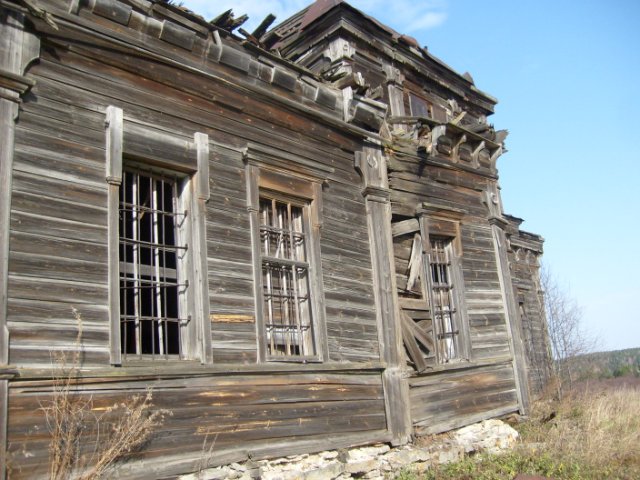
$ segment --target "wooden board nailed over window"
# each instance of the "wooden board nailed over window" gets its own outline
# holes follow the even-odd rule
[[[255,317],[251,315],[229,314],[210,314],[210,322],[225,323],[255,323]]]

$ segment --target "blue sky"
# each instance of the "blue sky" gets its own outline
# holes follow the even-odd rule
[[[499,129],[508,128],[507,149],[498,164],[506,212],[525,219],[522,228],[542,235],[546,239],[544,261],[583,310],[584,326],[598,339],[600,350],[640,347],[640,265],[640,120],[640,0],[530,0],[526,1],[504,0],[353,0],[349,3],[402,33],[412,35],[431,52],[459,72],[470,71],[477,87],[500,99],[491,121]],[[234,1],[188,0],[183,4],[208,19],[231,7],[237,15],[245,13],[252,18],[245,28],[249,31],[269,13],[276,14],[279,22],[311,2],[300,0],[240,0]]]

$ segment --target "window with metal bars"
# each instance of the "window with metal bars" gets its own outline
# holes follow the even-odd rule
[[[119,210],[120,319],[121,349],[122,357],[178,358],[182,357],[182,327],[188,323],[188,319],[181,315],[181,305],[188,283],[180,271],[188,247],[182,240],[181,229],[186,219],[186,212],[179,209],[179,197],[180,179],[172,176],[144,171],[126,169],[120,187]]]
[[[296,358],[313,357],[316,353],[311,303],[310,280],[310,268],[308,256],[308,231],[307,224],[308,204],[261,194],[260,198],[259,215],[263,295],[263,310],[266,346],[266,352],[269,357],[292,357]]]
[[[450,238],[430,237],[430,244],[431,249],[429,258],[431,275],[431,286],[432,312],[436,336],[437,357],[441,363],[459,358],[459,330],[457,324],[457,313],[454,298],[451,270],[452,244]]]

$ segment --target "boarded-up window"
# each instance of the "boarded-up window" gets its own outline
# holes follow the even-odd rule
[[[187,323],[188,319],[181,316],[180,299],[187,289],[187,282],[182,280],[179,271],[187,252],[187,245],[181,242],[180,229],[186,220],[186,212],[180,211],[178,199],[179,178],[138,170],[126,170],[120,188],[119,215],[120,312],[121,351],[123,356],[177,357],[181,355],[181,325]]]
[[[308,204],[303,201],[297,201],[286,198],[261,194],[259,211],[263,297],[263,313],[267,356],[300,357],[316,356],[312,313],[308,251],[308,231],[307,226]]]

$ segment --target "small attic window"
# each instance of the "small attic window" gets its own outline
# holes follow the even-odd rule
[[[409,92],[408,95],[411,116],[416,117],[426,117],[431,118],[433,115],[433,108],[431,104],[425,99],[413,93]]]

